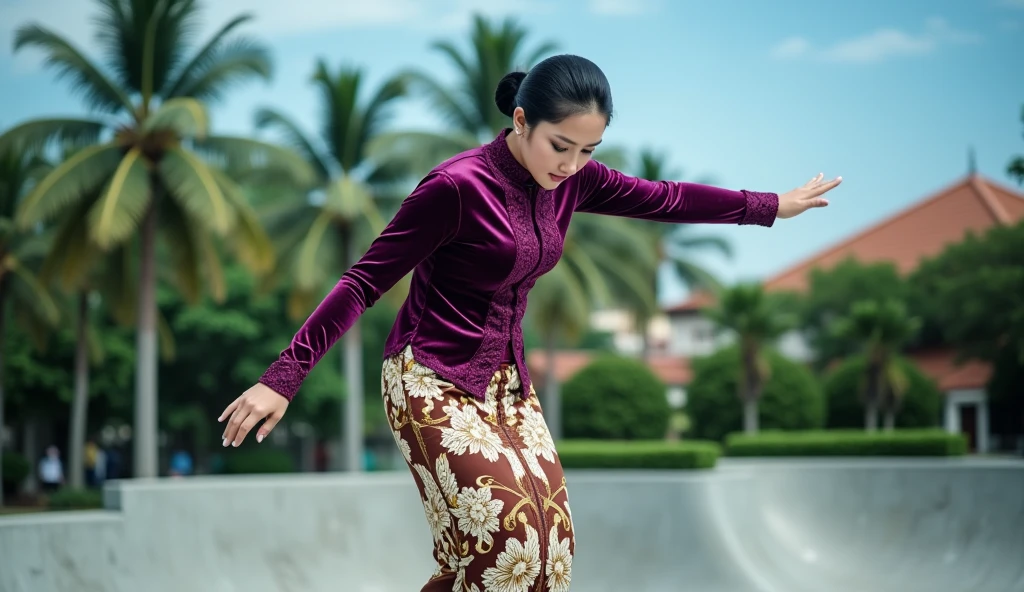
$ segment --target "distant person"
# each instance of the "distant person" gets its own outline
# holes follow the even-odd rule
[[[58,490],[64,484],[64,472],[59,450],[56,446],[51,445],[46,450],[45,456],[40,460],[38,468],[39,477],[43,492],[52,493]]]
[[[182,477],[191,475],[193,471],[193,463],[191,455],[187,451],[179,449],[172,455],[170,463],[170,472],[171,476]]]
[[[522,324],[528,293],[536,281],[558,263],[572,215],[581,212],[676,223],[707,223],[772,226],[777,218],[789,218],[828,204],[823,195],[842,181],[818,176],[784,194],[719,188],[695,183],[646,180],[624,174],[592,159],[613,114],[611,92],[605,74],[591,61],[574,55],[558,55],[542,61],[529,71],[506,74],[494,94],[498,109],[512,121],[493,141],[445,160],[424,177],[360,260],[347,271],[256,384],[229,404],[222,413],[224,446],[238,446],[253,429],[258,443],[278,424],[309,372],[364,311],[412,270],[411,287],[385,346],[381,383],[388,423],[416,482],[430,528],[437,571],[422,591],[459,590],[568,590],[575,540],[563,471],[524,360]]]

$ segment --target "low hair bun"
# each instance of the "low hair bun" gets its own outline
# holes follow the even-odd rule
[[[525,72],[516,71],[506,74],[500,81],[497,86],[495,93],[495,102],[500,112],[511,118],[517,106],[516,101],[517,95],[520,85],[526,76]]]

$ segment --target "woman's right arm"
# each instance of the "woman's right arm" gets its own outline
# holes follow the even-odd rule
[[[403,202],[396,215],[357,263],[344,273],[336,285],[317,307],[294,336],[291,343],[269,367],[259,380],[291,401],[302,382],[315,365],[339,338],[351,327],[361,314],[418,264],[440,246],[451,240],[457,232],[460,220],[460,199],[455,185],[447,173],[436,171],[429,174]]]
[[[457,233],[461,219],[461,201],[456,185],[445,171],[431,171],[404,201],[395,216],[356,264],[349,268],[295,334],[290,344],[259,378],[258,383],[236,399],[221,414],[219,421],[231,417],[224,433],[225,446],[232,442],[237,446],[255,423],[264,417],[269,417],[260,431],[259,441],[275,425],[311,370],[332,346],[378,298],[439,247],[450,241]]]

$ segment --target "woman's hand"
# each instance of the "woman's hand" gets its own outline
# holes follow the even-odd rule
[[[288,399],[262,383],[257,383],[236,399],[226,408],[218,419],[219,423],[230,417],[223,433],[223,443],[225,447],[230,444],[236,447],[240,445],[250,430],[262,419],[267,418],[260,428],[256,437],[257,442],[261,442],[270,432],[284,415],[289,403]]]
[[[782,219],[794,217],[811,208],[824,207],[828,205],[828,200],[821,196],[840,184],[842,180],[841,176],[829,181],[823,181],[823,172],[818,175],[801,187],[780,195],[777,218]]]

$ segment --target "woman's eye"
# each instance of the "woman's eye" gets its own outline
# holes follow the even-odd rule
[[[560,147],[556,144],[552,143],[552,145],[553,149],[557,152],[565,152],[568,148]]]

